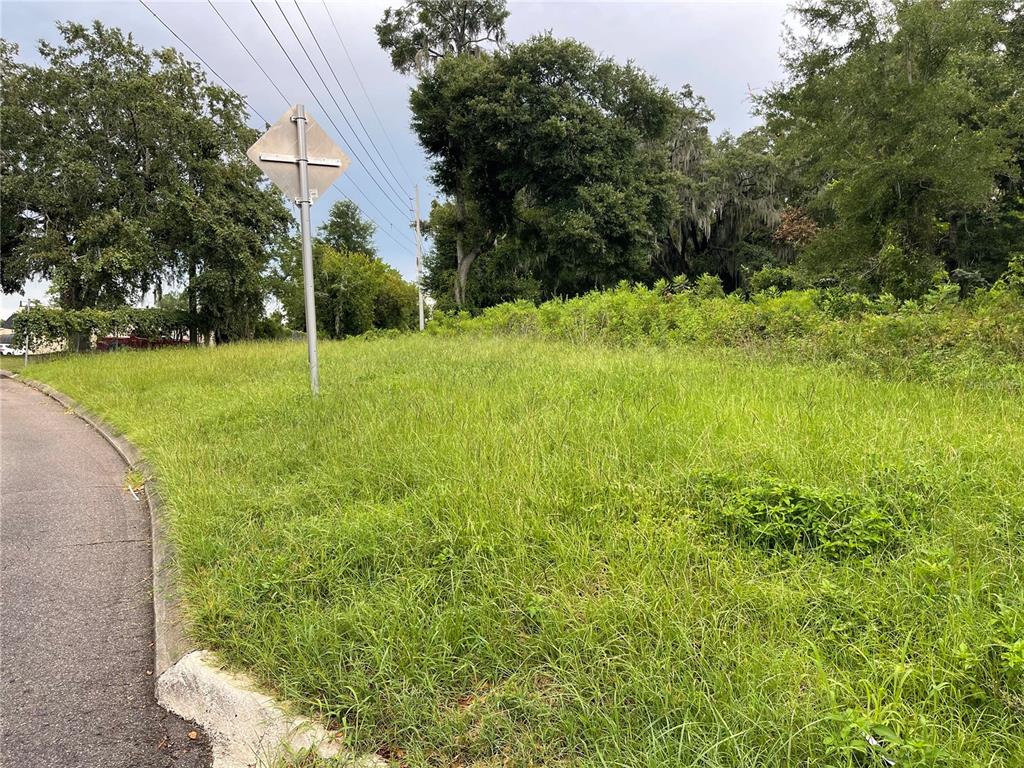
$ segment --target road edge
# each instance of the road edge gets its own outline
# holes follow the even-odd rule
[[[39,391],[88,424],[117,452],[129,470],[142,474],[145,504],[150,516],[153,585],[155,693],[158,704],[177,715],[197,723],[206,730],[213,747],[213,768],[248,768],[272,764],[312,750],[324,758],[348,757],[343,764],[357,768],[387,767],[387,762],[375,755],[353,756],[345,750],[342,736],[312,719],[291,714],[288,705],[263,692],[249,677],[223,669],[212,652],[198,648],[188,640],[177,587],[174,544],[170,540],[152,470],[135,447],[120,431],[67,395],[43,383],[0,368],[0,378],[7,378]]]
[[[161,501],[152,478],[151,469],[143,460],[138,450],[115,428],[74,400],[46,384],[0,369],[0,376],[12,379],[43,393],[85,422],[110,444],[130,470],[137,472],[144,478],[143,490],[145,504],[150,516],[152,552],[153,596],[155,644],[154,675],[157,679],[179,659],[197,648],[187,640],[174,571],[174,552],[166,531],[166,524],[160,511]]]

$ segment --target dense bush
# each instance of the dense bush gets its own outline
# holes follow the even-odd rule
[[[730,493],[719,511],[718,518],[727,531],[736,538],[768,551],[792,551],[817,550],[830,559],[869,555],[894,543],[913,516],[914,509],[885,503],[882,499],[793,484],[774,479],[767,479],[736,489]]]
[[[411,330],[416,323],[418,294],[416,287],[404,280],[398,272],[371,253],[351,250],[338,250],[317,239],[313,245],[314,283],[318,332],[332,338],[363,334],[372,329],[389,328]],[[297,247],[282,255],[281,274],[275,278],[276,294],[284,309],[291,329],[305,330],[305,309],[300,251]]]
[[[170,308],[145,308],[125,307],[114,310],[89,309],[71,310],[38,306],[16,313],[13,318],[14,342],[17,346],[27,345],[31,350],[46,344],[60,343],[76,337],[136,335],[144,338],[179,337],[188,330],[188,313],[181,310]]]
[[[651,288],[622,284],[613,290],[594,292],[577,298],[550,301],[537,306],[525,301],[494,306],[473,319],[467,315],[437,315],[429,327],[436,333],[474,333],[524,335],[580,343],[725,346],[777,352],[797,360],[837,361],[873,375],[990,384],[1024,389],[1024,259],[1017,256],[1002,279],[993,286],[962,299],[959,285],[939,278],[932,289],[919,301],[902,301],[889,294],[874,297],[827,288],[782,292],[773,289],[744,298],[737,294],[719,296],[712,279],[699,281],[697,289],[661,283]]]

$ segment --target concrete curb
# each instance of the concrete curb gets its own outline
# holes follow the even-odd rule
[[[222,669],[211,652],[197,649],[188,639],[177,587],[174,547],[170,541],[160,499],[152,479],[153,475],[137,449],[119,431],[69,397],[43,383],[0,369],[0,375],[38,390],[90,425],[115,449],[129,469],[142,474],[144,494],[151,520],[156,697],[162,707],[203,727],[212,742],[214,768],[256,768],[275,765],[297,753],[316,751],[321,757],[336,759],[336,764],[362,768],[387,766],[387,762],[374,755],[345,757],[340,734],[331,732],[311,719],[290,714],[286,705],[261,692],[248,677]]]

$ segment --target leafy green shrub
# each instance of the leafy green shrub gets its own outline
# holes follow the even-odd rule
[[[26,344],[31,349],[44,344],[63,342],[77,335],[82,337],[132,334],[145,338],[155,338],[180,334],[188,329],[188,314],[178,309],[122,307],[114,310],[90,309],[70,310],[51,307],[35,306],[17,313],[13,317],[14,341],[16,345]]]
[[[836,725],[834,732],[824,738],[825,756],[830,759],[826,765],[830,768],[858,768],[904,766],[908,768],[933,768],[943,764],[941,751],[929,742],[900,734],[896,729],[870,716],[852,709],[831,718]]]
[[[1010,256],[1007,270],[998,282],[1002,285],[1021,296],[1024,296],[1024,253],[1017,253]]]
[[[398,338],[404,335],[405,331],[400,330],[397,328],[371,328],[355,338],[366,341],[375,341],[383,339],[391,339]]]
[[[906,515],[897,509],[888,507],[875,498],[861,497],[769,479],[733,491],[727,498],[720,512],[721,522],[732,535],[762,549],[780,551],[818,550],[831,559],[868,555],[894,543],[908,522]]]
[[[698,277],[695,284],[694,292],[697,297],[703,299],[724,298],[725,294],[721,278],[715,275],[705,273]]]
[[[861,293],[844,291],[840,289],[826,289],[819,296],[819,305],[829,317],[837,319],[855,319],[871,312],[873,302],[869,297]]]
[[[876,267],[880,281],[881,289],[903,299],[919,296],[928,290],[934,270],[938,266],[936,258],[931,254],[911,250],[905,247],[901,238],[894,233],[890,232],[876,258]]]
[[[477,317],[436,313],[428,328],[434,334],[470,333],[527,336],[579,344],[728,346],[763,350],[798,361],[840,362],[869,375],[1024,389],[1024,259],[1017,258],[1002,279],[989,290],[979,290],[966,299],[959,299],[957,285],[943,279],[920,301],[902,301],[889,292],[874,298],[833,288],[756,293],[747,301],[737,292],[724,297],[717,277],[704,275],[693,290],[680,283],[661,283],[652,288],[622,284],[611,290],[597,291],[567,300],[556,299],[539,305],[522,301],[490,307]]]
[[[749,292],[753,295],[768,292],[782,293],[794,289],[796,282],[791,269],[767,266],[750,275],[748,284]]]
[[[997,608],[989,618],[982,634],[972,644],[962,643],[956,650],[957,668],[951,675],[951,682],[966,698],[976,701],[995,701],[1004,706],[1024,711],[1024,612],[1024,604],[1011,602],[1001,596],[996,596]]]

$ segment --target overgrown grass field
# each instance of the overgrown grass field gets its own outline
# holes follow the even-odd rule
[[[279,344],[86,356],[32,365],[29,371],[107,417],[141,447],[155,469],[173,527],[194,638],[303,705],[344,725],[353,746],[411,766],[1024,766],[1024,406],[1019,391],[870,379],[835,367],[774,362],[731,350],[613,349],[520,339],[461,336],[360,340],[322,344],[322,398],[309,398],[303,345]]]

